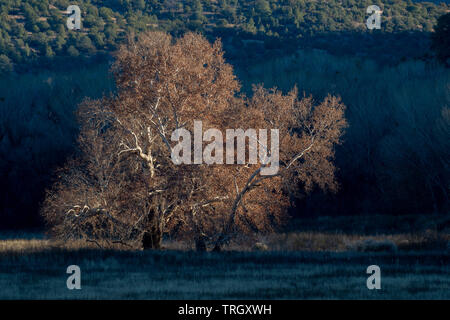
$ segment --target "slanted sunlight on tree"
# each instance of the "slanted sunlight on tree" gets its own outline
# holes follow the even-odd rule
[[[152,32],[133,37],[119,49],[112,71],[116,79],[117,91],[115,95],[96,100],[86,100],[79,106],[78,113],[81,129],[79,140],[80,153],[58,171],[58,179],[47,193],[42,212],[54,235],[67,240],[81,238],[105,247],[115,243],[133,247],[160,248],[163,237],[167,236],[195,243],[198,250],[214,249],[219,250],[230,241],[260,232],[269,232],[287,221],[287,210],[299,190],[309,191],[315,186],[333,191],[337,188],[333,161],[335,145],[339,143],[346,124],[343,105],[339,98],[328,96],[318,104],[310,97],[299,98],[295,88],[286,95],[275,89],[268,90],[255,85],[252,98],[240,93],[240,86],[231,66],[225,62],[220,40],[211,44],[201,35],[190,33],[176,39],[163,32]],[[224,132],[228,129],[279,129],[279,171],[273,175],[262,175],[261,171],[265,164],[174,164],[170,155],[175,144],[170,138],[174,130],[184,128],[193,133],[194,120],[202,120],[203,130],[214,128]]]

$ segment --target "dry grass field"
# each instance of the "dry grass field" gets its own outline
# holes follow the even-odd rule
[[[318,231],[310,230],[288,232],[262,237],[255,244],[245,246],[234,244],[221,253],[200,253],[193,251],[189,245],[171,241],[164,241],[165,250],[149,251],[136,250],[117,244],[113,249],[100,249],[96,243],[81,241],[65,243],[45,238],[44,234],[0,234],[0,299],[450,299],[450,235],[445,231],[427,230],[410,233],[361,235],[327,230]],[[381,290],[368,290],[366,284],[367,277],[366,270],[372,263],[381,267]],[[81,290],[67,290],[67,266],[76,264],[81,268]]]

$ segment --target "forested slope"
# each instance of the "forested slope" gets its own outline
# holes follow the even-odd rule
[[[334,0],[327,1],[295,0],[188,0],[184,1],[166,0],[80,0],[76,1],[60,0],[4,0],[0,5],[0,69],[4,71],[22,70],[21,65],[33,62],[40,65],[53,63],[59,58],[89,57],[114,50],[127,34],[156,29],[178,34],[189,30],[198,31],[213,37],[219,36],[226,39],[225,44],[229,56],[241,59],[250,55],[254,57],[268,50],[273,55],[295,50],[300,46],[312,46],[326,49],[336,52],[377,56],[386,55],[385,62],[394,56],[401,58],[422,55],[426,52],[428,33],[432,31],[438,17],[449,11],[450,6],[444,3],[418,2],[395,0],[382,1]],[[67,8],[71,3],[80,6],[82,18],[82,30],[77,32],[69,31],[66,26]],[[368,16],[365,8],[374,4],[383,9],[381,30],[367,30],[365,23]]]

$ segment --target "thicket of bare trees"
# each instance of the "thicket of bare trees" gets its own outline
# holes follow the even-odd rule
[[[175,40],[165,33],[154,32],[141,35],[120,48],[113,69],[118,89],[116,95],[98,100],[87,100],[80,105],[78,115],[81,125],[81,133],[79,138],[80,154],[60,170],[57,182],[47,193],[42,213],[55,235],[66,239],[79,238],[129,244],[133,241],[144,242],[144,247],[159,248],[164,233],[195,242],[200,251],[211,245],[218,250],[237,235],[270,230],[286,221],[286,210],[298,189],[311,189],[315,184],[324,189],[336,190],[333,161],[334,145],[339,143],[346,122],[344,118],[344,106],[338,98],[329,96],[317,105],[310,96],[299,99],[296,88],[286,95],[278,91],[255,87],[251,99],[239,94],[240,87],[231,66],[225,62],[220,42],[210,43],[200,35],[191,33]],[[193,133],[193,120],[201,120],[204,129],[215,128],[223,132],[227,129],[279,129],[279,170],[274,175],[262,175],[261,171],[266,164],[174,164],[170,156],[175,143],[170,140],[173,130],[184,128]]]

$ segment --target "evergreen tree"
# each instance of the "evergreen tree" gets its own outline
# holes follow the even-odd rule
[[[448,61],[450,58],[450,13],[447,13],[439,18],[435,31],[432,36],[432,47],[436,53],[437,58],[441,61],[445,63],[450,67],[450,62]]]

